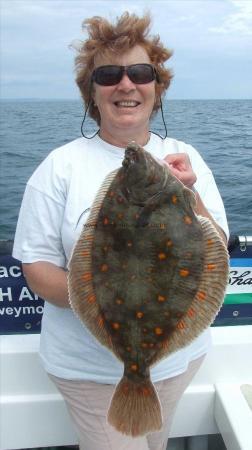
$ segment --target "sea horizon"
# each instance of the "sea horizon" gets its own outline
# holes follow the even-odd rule
[[[74,100],[78,100],[82,101],[81,97],[70,97],[60,98],[54,97],[56,98],[50,97],[20,97],[16,98],[6,97],[0,97],[0,101],[38,101],[36,100],[45,101],[63,101]],[[195,101],[199,100],[206,101],[243,101],[243,100],[247,101],[252,100],[252,98],[202,98],[188,98],[190,97],[184,98],[169,98],[165,97],[163,101]]]
[[[191,145],[198,151],[213,173],[224,203],[231,233],[237,235],[252,235],[252,199],[250,194],[252,190],[251,176],[252,162],[251,158],[252,144],[252,129],[251,125],[252,109],[251,99],[204,99],[200,98],[190,99],[181,98],[175,99],[167,97],[163,103],[163,107],[168,136]],[[7,98],[1,99],[2,119],[1,118],[2,166],[0,184],[2,191],[2,213],[0,229],[0,239],[9,239],[13,238],[20,205],[27,180],[38,165],[52,150],[81,137],[81,125],[83,117],[84,107],[82,98],[41,98],[37,97]],[[165,132],[161,114],[159,111],[153,118],[150,129],[163,136]],[[85,126],[85,133],[91,134],[98,129],[96,123],[88,117]]]

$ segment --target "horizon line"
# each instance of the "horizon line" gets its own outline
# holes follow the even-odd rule
[[[79,101],[83,102],[84,101],[80,98],[72,97],[57,98],[47,97],[0,97],[0,101],[23,101],[25,100],[34,101],[38,100],[43,101],[69,101],[67,100]],[[229,98],[231,97],[225,98],[212,98],[200,97],[198,98],[166,98],[162,101],[168,101],[172,100],[179,101],[203,100],[252,100],[252,98]]]

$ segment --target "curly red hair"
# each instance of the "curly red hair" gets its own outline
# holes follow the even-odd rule
[[[141,18],[135,15],[124,12],[121,17],[117,18],[115,25],[102,17],[96,16],[85,20],[82,25],[88,32],[89,38],[83,42],[78,55],[75,60],[75,66],[77,75],[76,82],[79,88],[86,107],[90,100],[89,111],[89,115],[100,125],[100,114],[92,99],[90,99],[90,90],[91,76],[95,66],[95,59],[101,55],[110,57],[114,54],[119,55],[137,45],[141,45],[146,50],[151,62],[155,67],[157,72],[159,81],[156,85],[156,100],[152,111],[155,112],[160,108],[160,98],[169,87],[172,76],[172,71],[164,67],[164,62],[170,58],[173,53],[162,45],[159,35],[151,37],[149,34],[151,19],[149,14],[146,14]]]

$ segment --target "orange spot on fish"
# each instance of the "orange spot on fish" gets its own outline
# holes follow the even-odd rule
[[[166,227],[167,226],[163,223],[162,223],[158,226],[160,226],[160,229],[165,229]]]
[[[213,245],[214,242],[213,239],[208,239],[207,242],[208,247],[209,246]]]
[[[185,277],[187,277],[189,274],[190,273],[188,269],[180,269],[179,274],[180,272],[180,276]]]
[[[110,191],[108,194],[108,195],[110,198],[114,197],[115,194],[114,191]]]
[[[100,268],[101,272],[107,272],[108,270],[108,265],[107,264],[103,264]]]
[[[126,349],[129,353],[130,352],[132,351],[132,347],[131,346],[127,346]]]
[[[203,291],[198,291],[196,296],[198,300],[204,301],[206,298],[206,293]]]
[[[109,223],[109,220],[106,216],[103,220],[103,224],[106,225],[110,224]]]
[[[158,254],[159,261],[160,260],[165,260],[166,258],[167,257],[165,253],[161,252]]]
[[[115,331],[116,330],[120,329],[120,324],[116,322],[114,322],[112,323],[112,327]]]
[[[82,255],[85,259],[87,257],[90,256],[90,250],[83,250]]]
[[[164,334],[163,333],[163,329],[159,327],[156,327],[154,331],[155,331],[155,334],[160,335]]]
[[[103,329],[104,323],[104,319],[100,314],[100,317],[99,315],[97,319],[98,325],[101,329],[102,327]]]
[[[143,312],[140,311],[136,313],[136,317],[139,319],[141,319],[143,316],[144,315]]]
[[[184,222],[187,224],[192,224],[192,220],[191,217],[190,217],[186,215],[185,217],[184,215]]]
[[[92,273],[91,272],[88,272],[84,273],[82,277],[84,281],[90,281],[92,278]]]
[[[95,303],[96,301],[96,296],[94,294],[90,294],[87,299],[88,303]]]
[[[142,342],[141,345],[142,348],[148,348],[148,344],[146,342]]]
[[[136,364],[132,364],[130,367],[131,371],[136,372],[138,369],[138,365]]]
[[[167,298],[161,295],[158,295],[158,301],[160,302],[164,302],[166,299]]]
[[[185,329],[185,325],[184,321],[180,321],[179,323],[178,321],[177,328],[181,330],[184,329]]]
[[[139,386],[137,389],[138,394],[145,396],[146,396],[150,395],[151,391],[145,386]]]
[[[176,195],[172,195],[172,196],[171,200],[173,204],[177,204],[178,200],[177,196]]]
[[[150,389],[146,387],[142,387],[142,394],[145,396],[149,396],[151,394],[151,390]]]
[[[128,384],[124,384],[122,388],[122,391],[124,395],[127,395],[129,391],[129,385]]]
[[[214,264],[207,264],[207,268],[208,270],[212,270],[216,269],[216,265]]]
[[[120,305],[124,303],[124,301],[122,299],[118,298],[117,297],[116,302],[119,306]]]
[[[194,312],[193,308],[191,308],[187,311],[187,315],[191,318],[193,318],[195,315],[195,310]]]
[[[167,240],[166,242],[166,246],[169,247],[171,247],[173,244],[171,240]]]

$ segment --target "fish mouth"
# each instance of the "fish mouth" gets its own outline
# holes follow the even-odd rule
[[[129,152],[128,151],[127,156],[126,154],[122,163],[122,164],[125,168],[129,168],[128,167],[133,165],[134,164],[138,161],[137,155],[135,153]]]
[[[138,145],[134,142],[131,142],[127,147],[125,151],[125,156],[122,164],[123,164],[124,167],[128,167],[138,162],[139,160],[139,149]]]

